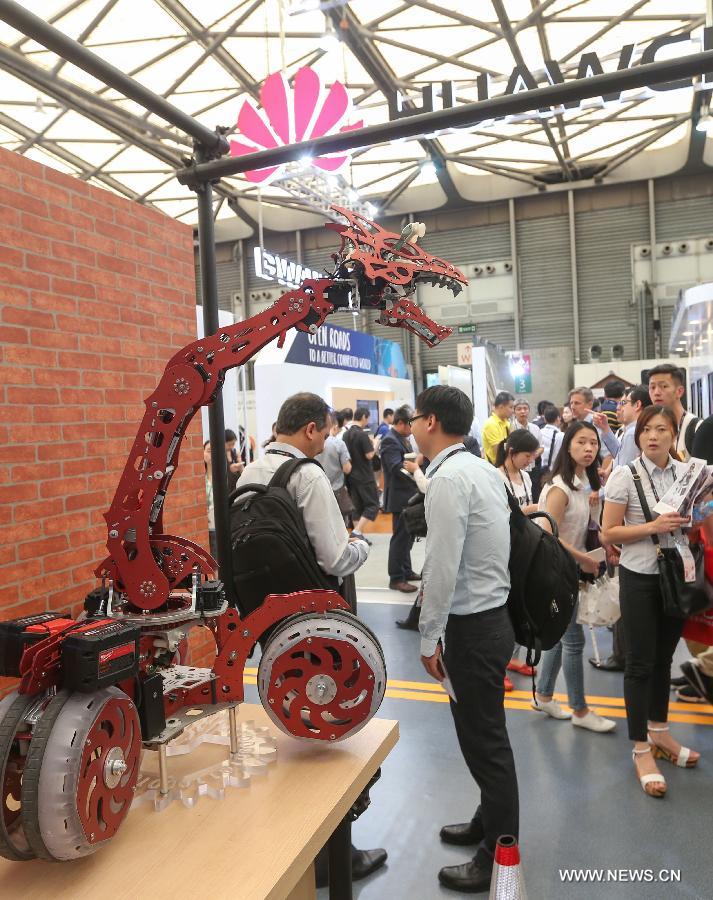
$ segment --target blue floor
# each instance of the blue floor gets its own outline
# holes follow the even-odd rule
[[[701,763],[694,771],[679,770],[662,760],[661,766],[668,783],[668,797],[657,801],[644,795],[634,775],[624,718],[617,718],[617,731],[607,735],[592,734],[525,709],[507,709],[508,728],[515,755],[520,789],[522,865],[528,900],[627,898],[713,898],[710,819],[713,758],[713,712],[693,706],[682,713],[701,715],[708,725],[675,724],[678,739],[703,753]],[[372,807],[353,825],[354,844],[364,848],[381,846],[389,850],[388,866],[354,887],[354,895],[362,900],[422,900],[457,895],[437,885],[437,869],[468,860],[467,848],[443,846],[437,835],[441,824],[468,820],[477,805],[479,796],[458,749],[448,703],[386,698],[378,715],[399,720],[401,739],[383,766],[381,779],[372,791]],[[390,678],[424,683],[429,680],[420,665],[417,634],[396,629],[393,618],[402,616],[406,607],[379,602],[361,603],[358,614],[383,642]],[[680,883],[563,883],[559,869],[616,870],[652,869],[656,878],[661,869],[680,870]],[[622,674],[598,672],[585,663],[586,693],[604,697],[622,697]],[[610,635],[604,628],[597,631],[602,656],[608,655]],[[516,689],[529,691],[529,680],[515,675]],[[687,657],[683,644],[675,659]],[[250,687],[248,701],[257,699]]]

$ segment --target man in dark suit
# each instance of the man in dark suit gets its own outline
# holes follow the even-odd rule
[[[384,476],[384,510],[392,514],[392,537],[390,542],[388,560],[389,588],[405,593],[414,593],[418,589],[408,581],[420,579],[412,570],[410,554],[413,540],[406,529],[404,520],[401,514],[409,499],[418,491],[414,479],[403,471],[405,463],[404,456],[413,450],[408,439],[411,433],[409,420],[412,413],[409,407],[402,406],[395,410],[392,427],[382,438],[380,445],[380,454]]]

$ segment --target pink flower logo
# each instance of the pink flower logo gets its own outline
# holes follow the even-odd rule
[[[274,73],[267,78],[260,91],[261,111],[256,107],[251,99],[245,100],[238,115],[237,128],[242,140],[229,143],[231,156],[240,156],[262,150],[304,141],[333,133],[350,131],[364,126],[362,120],[352,124],[343,124],[352,108],[351,101],[343,84],[337,81],[327,90],[323,88],[319,75],[310,67],[303,67],[296,73],[292,90],[282,72]],[[317,157],[311,160],[313,165],[330,172],[338,171],[348,159],[348,155]],[[244,172],[246,179],[255,183],[266,182],[286,167],[280,166]]]

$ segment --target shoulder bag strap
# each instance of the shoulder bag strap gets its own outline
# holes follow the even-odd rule
[[[628,466],[632,473],[632,475],[644,516],[647,522],[654,521],[644,492],[640,475],[637,470],[633,462],[628,464]],[[650,536],[656,548],[657,556],[659,558],[662,554],[659,537],[655,533]]]
[[[554,446],[556,441],[557,431],[553,430],[551,433],[551,442],[548,457],[547,469],[551,468],[552,459],[554,450]]]

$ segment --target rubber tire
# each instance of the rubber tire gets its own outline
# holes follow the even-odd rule
[[[61,690],[53,698],[45,709],[34,730],[24,770],[22,784],[22,820],[26,836],[36,857],[55,862],[59,861],[49,851],[43,841],[39,821],[38,789],[41,771],[48,739],[57,718],[61,712],[70,695],[69,690]]]
[[[0,746],[6,746],[6,752],[0,760],[0,770],[4,776],[5,768],[11,745],[18,726],[22,720],[26,711],[36,700],[36,696],[28,695],[21,695],[14,692],[3,699],[1,703],[6,705],[7,710],[0,721]],[[31,848],[27,852],[18,850],[9,839],[0,812],[0,856],[12,861],[26,861],[36,857]],[[9,700],[14,695],[14,700]]]

